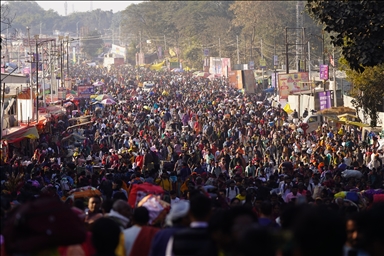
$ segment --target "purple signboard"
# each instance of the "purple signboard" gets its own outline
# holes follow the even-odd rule
[[[326,91],[324,92],[320,92],[318,93],[319,97],[320,106],[320,110],[331,108],[331,93],[330,91]]]
[[[329,76],[328,71],[329,73],[329,69],[328,65],[320,65],[320,79],[323,80],[328,80]]]

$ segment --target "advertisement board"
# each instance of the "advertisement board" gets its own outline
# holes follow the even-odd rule
[[[94,94],[94,86],[92,85],[84,85],[82,86],[78,86],[77,93],[78,91],[78,97],[83,98],[88,98],[92,95]]]
[[[306,86],[302,83],[305,83],[309,81],[308,73],[306,72],[302,72],[300,73],[280,74],[279,73],[278,79],[279,91],[280,99],[287,99],[290,94],[304,90],[306,90],[307,89],[302,87]]]
[[[256,83],[253,70],[244,70],[242,71],[243,77],[243,88],[245,93],[255,93],[255,89]]]
[[[124,56],[124,58],[126,54],[126,50],[125,47],[123,47],[116,45],[112,44],[112,46],[111,53],[112,53]]]
[[[221,58],[214,57],[210,57],[209,62],[210,66],[209,73],[212,74],[217,75],[217,74],[221,75],[222,73],[222,62]]]
[[[318,94],[320,106],[320,110],[331,108],[331,93],[330,91],[327,91],[323,92],[319,92]]]
[[[229,85],[233,88],[238,89],[243,89],[242,76],[242,71],[240,70],[233,70],[228,72]]]

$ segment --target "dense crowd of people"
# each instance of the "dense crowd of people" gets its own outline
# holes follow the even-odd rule
[[[19,154],[17,148],[1,163],[1,235],[2,255],[95,255],[104,256],[239,255],[333,255],[337,256],[361,255],[378,256],[384,253],[384,227],[382,146],[376,133],[363,135],[361,128],[326,122],[311,134],[302,129],[300,114],[294,113],[294,119],[263,93],[249,95],[230,87],[226,78],[208,79],[196,76],[191,72],[152,71],[147,69],[119,66],[108,68],[84,66],[73,67],[70,72],[77,85],[100,82],[96,93],[115,100],[111,105],[100,105],[89,99],[81,99],[75,105],[76,115],[71,111],[50,123],[49,133],[41,134],[34,154],[30,156]],[[148,184],[161,188],[160,198],[155,196],[154,202],[160,202],[164,206],[158,213],[153,209],[158,205],[138,204],[142,197],[133,194],[133,187]],[[81,116],[90,116],[92,122],[70,126],[70,121]],[[142,84],[150,80],[155,86],[147,91],[143,90]],[[73,197],[74,193],[88,191],[89,196]]]

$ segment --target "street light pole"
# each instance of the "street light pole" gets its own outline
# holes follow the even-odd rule
[[[76,24],[77,40],[79,37],[79,32],[78,25],[80,21],[79,20]]]
[[[67,78],[69,78],[69,36],[67,36],[67,56],[66,54],[67,60],[67,66],[66,64],[67,68]]]
[[[38,111],[39,107],[38,96],[39,98],[38,92],[39,94],[38,85],[38,68],[39,62],[38,47],[38,43],[39,35],[35,35],[36,45],[35,59],[35,63],[36,81],[36,121],[38,124],[38,117],[39,119]],[[31,92],[32,94],[32,91]]]

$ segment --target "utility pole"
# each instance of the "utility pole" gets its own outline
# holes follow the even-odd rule
[[[239,46],[238,35],[236,36],[237,44],[237,64],[240,64],[239,50]]]
[[[285,38],[286,54],[286,74],[289,74],[289,63],[288,48],[288,29],[286,26],[285,31]]]
[[[219,57],[221,60],[221,50],[220,37],[219,38]]]
[[[246,56],[246,51],[247,53],[246,48],[246,34],[244,34],[244,64],[247,63]]]
[[[67,61],[66,65],[67,67],[67,78],[69,78],[69,36],[67,36],[67,50],[66,54],[67,52],[66,58],[67,56]]]
[[[118,42],[119,40],[119,45],[121,45],[121,24],[119,24],[119,35]]]
[[[277,95],[277,86],[278,88],[277,83],[278,85],[277,77],[276,72],[277,74],[276,68],[277,70],[277,66],[276,64],[278,63],[275,63],[275,58],[277,58],[276,51],[276,34],[274,37],[274,56],[273,60],[274,64],[273,62],[274,68],[274,82],[275,80],[274,89],[274,93],[276,97]]]
[[[261,55],[261,60],[262,60],[264,59],[263,54],[263,42],[261,38],[260,45],[261,43],[260,47]],[[264,66],[262,69],[262,85],[264,89]]]
[[[333,69],[333,78],[334,86],[333,90],[334,96],[334,107],[337,107],[337,102],[336,87],[336,77],[335,72],[336,66],[334,52],[334,47],[333,45],[333,50],[332,57],[334,62]]]
[[[36,75],[36,122],[38,122],[39,116],[38,112],[39,106],[39,98],[38,100],[39,94],[39,90],[38,85],[39,87],[38,78],[39,60],[38,47],[38,43],[39,35],[35,35],[36,45],[35,61]]]
[[[10,59],[8,47],[9,35],[9,26],[8,24],[7,31],[7,37],[5,41],[6,43],[6,52],[7,62],[10,63]]]
[[[33,85],[32,70],[32,61],[30,61],[30,71],[29,75],[30,87],[30,94],[31,106],[31,110],[32,108],[31,114],[33,114],[33,90],[32,83]],[[31,28],[27,27],[28,35],[28,39],[29,51],[30,57],[32,53],[32,49],[30,39],[30,29]],[[31,120],[33,117],[32,115]],[[33,60],[32,58],[31,60]]]
[[[78,25],[80,21],[79,20],[76,24],[76,27],[77,39],[79,39],[79,30]]]
[[[310,41],[308,41],[308,67],[309,81],[311,81],[311,62],[310,47]]]

